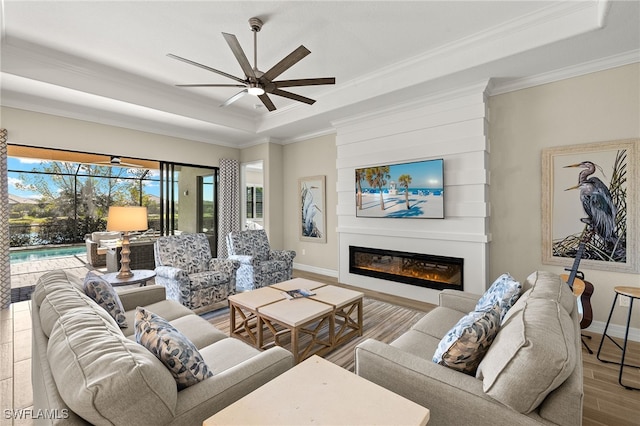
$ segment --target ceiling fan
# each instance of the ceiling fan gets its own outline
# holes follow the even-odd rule
[[[109,161],[102,161],[94,163],[96,164],[100,164],[118,167],[128,167],[139,168],[143,167],[142,165],[138,164],[123,162],[122,162],[120,157],[116,156],[111,156]]]
[[[238,84],[178,84],[179,87],[238,87],[244,89],[225,101],[220,107],[227,106],[248,94],[257,96],[270,112],[277,109],[267,94],[272,94],[312,105],[315,100],[285,90],[281,88],[302,86],[335,84],[335,78],[314,78],[273,81],[281,74],[301,60],[311,52],[302,45],[296,49],[267,71],[263,72],[257,68],[257,34],[261,29],[264,23],[258,18],[254,17],[249,20],[250,28],[254,35],[254,66],[252,67],[235,35],[222,32],[222,34],[245,74],[245,78],[240,78],[224,72],[190,60],[170,53],[167,56],[221,75],[236,81]]]

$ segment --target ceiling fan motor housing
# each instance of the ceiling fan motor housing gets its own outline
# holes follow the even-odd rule
[[[249,22],[251,30],[255,32],[259,32],[261,29],[263,25],[263,21],[256,17],[253,17],[249,19]]]

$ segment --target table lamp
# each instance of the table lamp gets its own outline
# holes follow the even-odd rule
[[[119,231],[123,232],[123,237],[121,253],[121,267],[116,277],[120,279],[132,278],[133,274],[129,267],[129,257],[130,253],[129,242],[129,232],[148,230],[147,208],[139,206],[111,206],[109,209],[107,223],[107,231]]]

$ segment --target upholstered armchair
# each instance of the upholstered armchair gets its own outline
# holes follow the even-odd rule
[[[297,253],[292,250],[271,250],[265,229],[256,230],[234,231],[228,234],[226,239],[229,258],[240,262],[240,267],[237,272],[237,290],[246,290],[255,289],[292,279],[293,261]]]
[[[229,295],[236,294],[236,273],[240,265],[237,261],[229,259],[220,259],[212,258],[209,242],[205,234],[184,234],[178,235],[164,236],[157,239],[154,245],[156,284],[163,285],[166,289],[167,298],[175,300],[188,308],[197,312],[203,312],[216,303],[225,301]]]

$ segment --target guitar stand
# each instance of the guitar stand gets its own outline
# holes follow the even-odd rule
[[[590,340],[592,339],[592,336],[588,335],[581,334],[581,341],[583,346],[585,347],[589,354],[593,355],[593,351],[590,348],[585,341],[585,337],[586,338]]]

